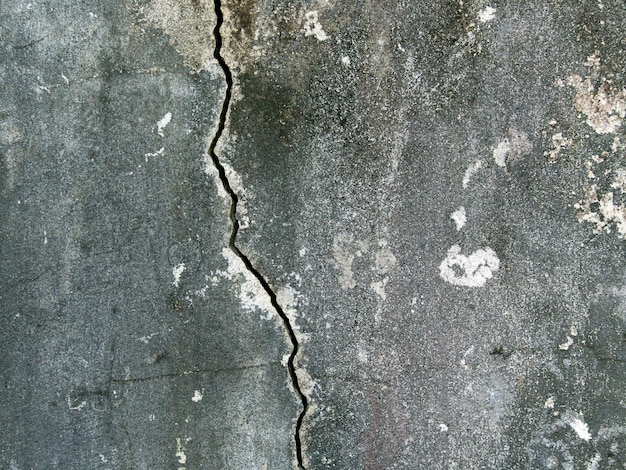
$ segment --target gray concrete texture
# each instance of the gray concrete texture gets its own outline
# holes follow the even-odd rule
[[[0,467],[11,469],[467,469],[626,469],[626,123],[626,6],[622,0],[502,1],[195,0],[13,1],[0,2]]]

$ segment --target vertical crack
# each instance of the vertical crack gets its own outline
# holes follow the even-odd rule
[[[237,211],[238,197],[227,178],[225,169],[216,153],[216,148],[222,136],[224,131],[232,97],[233,77],[230,68],[221,54],[222,44],[221,28],[224,21],[221,0],[214,0],[216,19],[216,24],[213,32],[215,41],[214,57],[218,62],[224,74],[227,86],[217,129],[210,144],[208,152],[218,173],[221,184],[231,200],[229,216],[232,226],[232,230],[228,242],[229,249],[242,261],[246,268],[258,281],[270,298],[272,305],[281,319],[287,332],[292,345],[292,349],[287,362],[288,370],[292,385],[302,404],[302,409],[296,422],[294,437],[298,469],[305,470],[303,459],[302,444],[300,435],[303,421],[308,409],[308,400],[302,389],[297,375],[295,362],[300,346],[295,333],[293,325],[283,309],[278,302],[276,294],[262,274],[255,268],[250,260],[236,245],[236,239],[239,229],[239,221],[237,217]]]

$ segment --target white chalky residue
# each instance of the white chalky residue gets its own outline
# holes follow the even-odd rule
[[[362,347],[364,346],[360,346],[358,347],[357,358],[361,364],[367,364],[369,361],[369,355],[367,351]]]
[[[71,410],[75,411],[79,411],[83,409],[83,408],[87,406],[87,402],[85,401],[81,401],[81,403],[75,406],[73,406],[70,396],[67,397],[68,408]]]
[[[596,225],[594,232],[599,234],[603,231],[610,233],[613,224],[616,228],[621,238],[626,238],[626,204],[615,204],[614,199],[614,194],[610,191],[598,196],[598,187],[595,183],[586,188],[586,193],[585,200],[575,204],[574,206],[578,211],[577,216],[580,222],[590,222]],[[593,208],[597,205],[597,209]]]
[[[501,167],[506,167],[506,159],[507,155],[510,150],[511,146],[509,140],[505,138],[494,148],[493,153],[493,157],[496,164]]]
[[[500,262],[496,253],[489,247],[478,250],[468,256],[461,254],[461,248],[457,245],[453,245],[448,251],[446,258],[442,261],[439,267],[440,271],[440,275],[444,280],[452,285],[470,287],[482,287],[493,275],[500,268]]]
[[[567,340],[565,343],[559,344],[559,349],[564,350],[568,350],[571,345],[573,345],[574,341],[573,340],[569,335],[567,338]]]
[[[137,338],[137,340],[143,342],[144,344],[148,344],[151,339],[160,333],[156,332],[149,335],[145,335],[141,337]]]
[[[441,432],[447,432],[449,429],[447,425],[442,423],[443,424],[439,424],[440,433]]]
[[[299,302],[302,298],[299,292],[288,284],[284,285],[286,286],[280,288],[276,293],[276,300],[289,320],[297,340],[301,344],[308,341],[308,335],[301,333],[300,328],[297,323],[297,320],[299,316],[297,309]]]
[[[477,160],[469,166],[466,170],[462,181],[463,187],[464,189],[467,188],[471,178],[477,173],[482,166],[482,162],[479,160]]]
[[[490,6],[488,6],[478,12],[478,18],[480,22],[484,23],[493,20],[495,17],[496,9]]]
[[[314,36],[319,41],[323,41],[328,39],[328,35],[324,31],[319,21],[318,16],[318,12],[314,10],[305,13],[305,18],[303,28],[306,36]]]
[[[199,402],[203,399],[203,395],[202,391],[198,390],[195,390],[192,399],[193,402]]]
[[[600,468],[599,465],[602,460],[601,454],[597,453],[596,453],[594,457],[590,460],[587,466],[587,470],[597,470]]]
[[[175,455],[177,459],[179,464],[186,464],[186,460],[187,458],[185,452],[185,450],[182,444],[182,442],[180,438],[176,438],[177,448]]]
[[[334,237],[332,250],[336,266],[340,271],[339,282],[342,289],[346,290],[356,287],[356,282],[352,270],[352,265],[356,257],[361,257],[367,249],[367,243],[355,239],[351,234],[341,233]]]
[[[449,216],[454,221],[456,226],[456,230],[459,231],[464,227],[467,221],[466,212],[465,207],[461,206]]]
[[[553,409],[555,405],[554,400],[552,396],[549,396],[546,400],[544,404],[544,408],[551,409]]]
[[[395,256],[387,246],[386,248],[387,242],[383,240],[378,244],[382,247],[375,253],[374,260],[374,267],[373,269],[376,273],[381,275],[386,274],[397,264],[397,260]]]
[[[222,255],[228,262],[228,267],[226,272],[219,272],[218,275],[231,281],[237,279],[239,283],[239,298],[242,308],[252,311],[259,310],[266,313],[265,319],[270,320],[276,316],[276,312],[272,304],[269,296],[258,280],[246,267],[242,260],[228,248],[223,248]]]
[[[591,69],[590,75],[584,79],[575,73],[568,78],[567,84],[576,90],[574,104],[577,110],[585,114],[587,118],[586,122],[599,134],[614,133],[622,124],[623,120],[626,116],[626,88],[619,89],[611,80],[603,76],[598,80],[596,76],[606,71],[602,70],[598,50],[593,55],[588,57],[585,65]],[[596,82],[598,85],[596,90]]]
[[[381,281],[375,281],[371,282],[370,287],[373,291],[377,294],[381,301],[385,301],[387,297],[387,295],[385,291],[386,284],[388,283],[388,277],[384,277]]]
[[[237,213],[237,218],[239,222],[239,229],[244,230],[250,226],[250,221],[246,204],[247,200],[247,193],[244,188],[242,178],[228,162],[222,161],[222,166],[224,169],[225,175],[230,184],[231,189],[238,196]],[[226,191],[220,179],[219,172],[215,166],[210,156],[205,153],[205,172],[213,178],[217,188],[218,196],[224,200],[229,206],[232,202],[231,196]]]
[[[289,362],[289,360],[291,356],[290,354],[286,354],[282,356],[281,360],[281,364],[283,367],[287,367]]]
[[[184,263],[181,263],[173,268],[173,272],[174,280],[173,284],[176,288],[177,287],[179,286],[180,278],[182,274],[185,270],[186,268]]]
[[[592,439],[592,437],[589,431],[588,426],[585,422],[578,418],[575,418],[567,424],[575,431],[579,438],[588,441]]]
[[[374,255],[374,263],[371,270],[377,275],[383,277],[372,281],[370,284],[370,288],[374,291],[379,298],[380,302],[384,302],[386,300],[387,296],[385,289],[389,281],[389,276],[386,275],[396,266],[397,260],[395,256],[387,246],[388,241],[381,239],[378,244],[380,248]],[[376,317],[382,313],[382,305],[379,303]]]
[[[343,56],[341,59],[342,64],[346,66],[349,66],[351,63],[350,57],[348,56]]]
[[[172,117],[172,113],[168,111],[157,123],[157,134],[161,136],[162,137],[164,137],[164,132],[163,132],[165,128],[170,122]]]
[[[615,176],[610,188],[619,189],[621,194],[626,194],[626,168],[619,168],[614,170]]]
[[[148,162],[149,158],[152,157],[156,157],[164,155],[164,147],[161,147],[158,151],[144,154],[145,162]]]
[[[564,137],[562,133],[558,133],[554,134],[551,138],[553,149],[545,152],[544,153],[545,156],[548,156],[551,162],[556,162],[560,157],[560,153],[563,148],[567,146],[571,146],[573,143],[572,139]]]

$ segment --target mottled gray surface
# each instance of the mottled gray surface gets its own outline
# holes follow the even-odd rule
[[[624,115],[626,111],[626,8],[622,1],[450,2],[241,0],[224,2],[223,55],[235,78],[230,114],[217,151],[238,198],[239,246],[269,282],[299,335],[299,384],[310,400],[300,435],[306,469],[523,468],[626,469],[626,252],[626,172]],[[0,201],[0,380],[0,466],[8,468],[292,468],[295,455],[294,425],[301,410],[285,364],[291,345],[262,288],[228,250],[230,200],[206,156],[225,94],[224,76],[213,56],[214,4],[203,1],[108,2],[99,6],[69,1],[45,3],[11,2],[1,4]]]

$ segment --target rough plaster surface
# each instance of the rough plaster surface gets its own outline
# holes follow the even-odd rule
[[[221,56],[233,78],[231,89],[215,53],[215,4],[205,1],[114,1],[99,5],[65,0],[50,3],[17,1],[1,4],[0,105],[0,387],[0,467],[5,468],[415,469],[508,468],[618,469],[626,466],[626,312],[625,295],[626,175],[624,145],[626,18],[623,2],[344,1],[228,0],[217,6],[223,16]],[[233,251],[232,196],[237,197],[238,230]],[[214,142],[217,165],[206,152]]]

